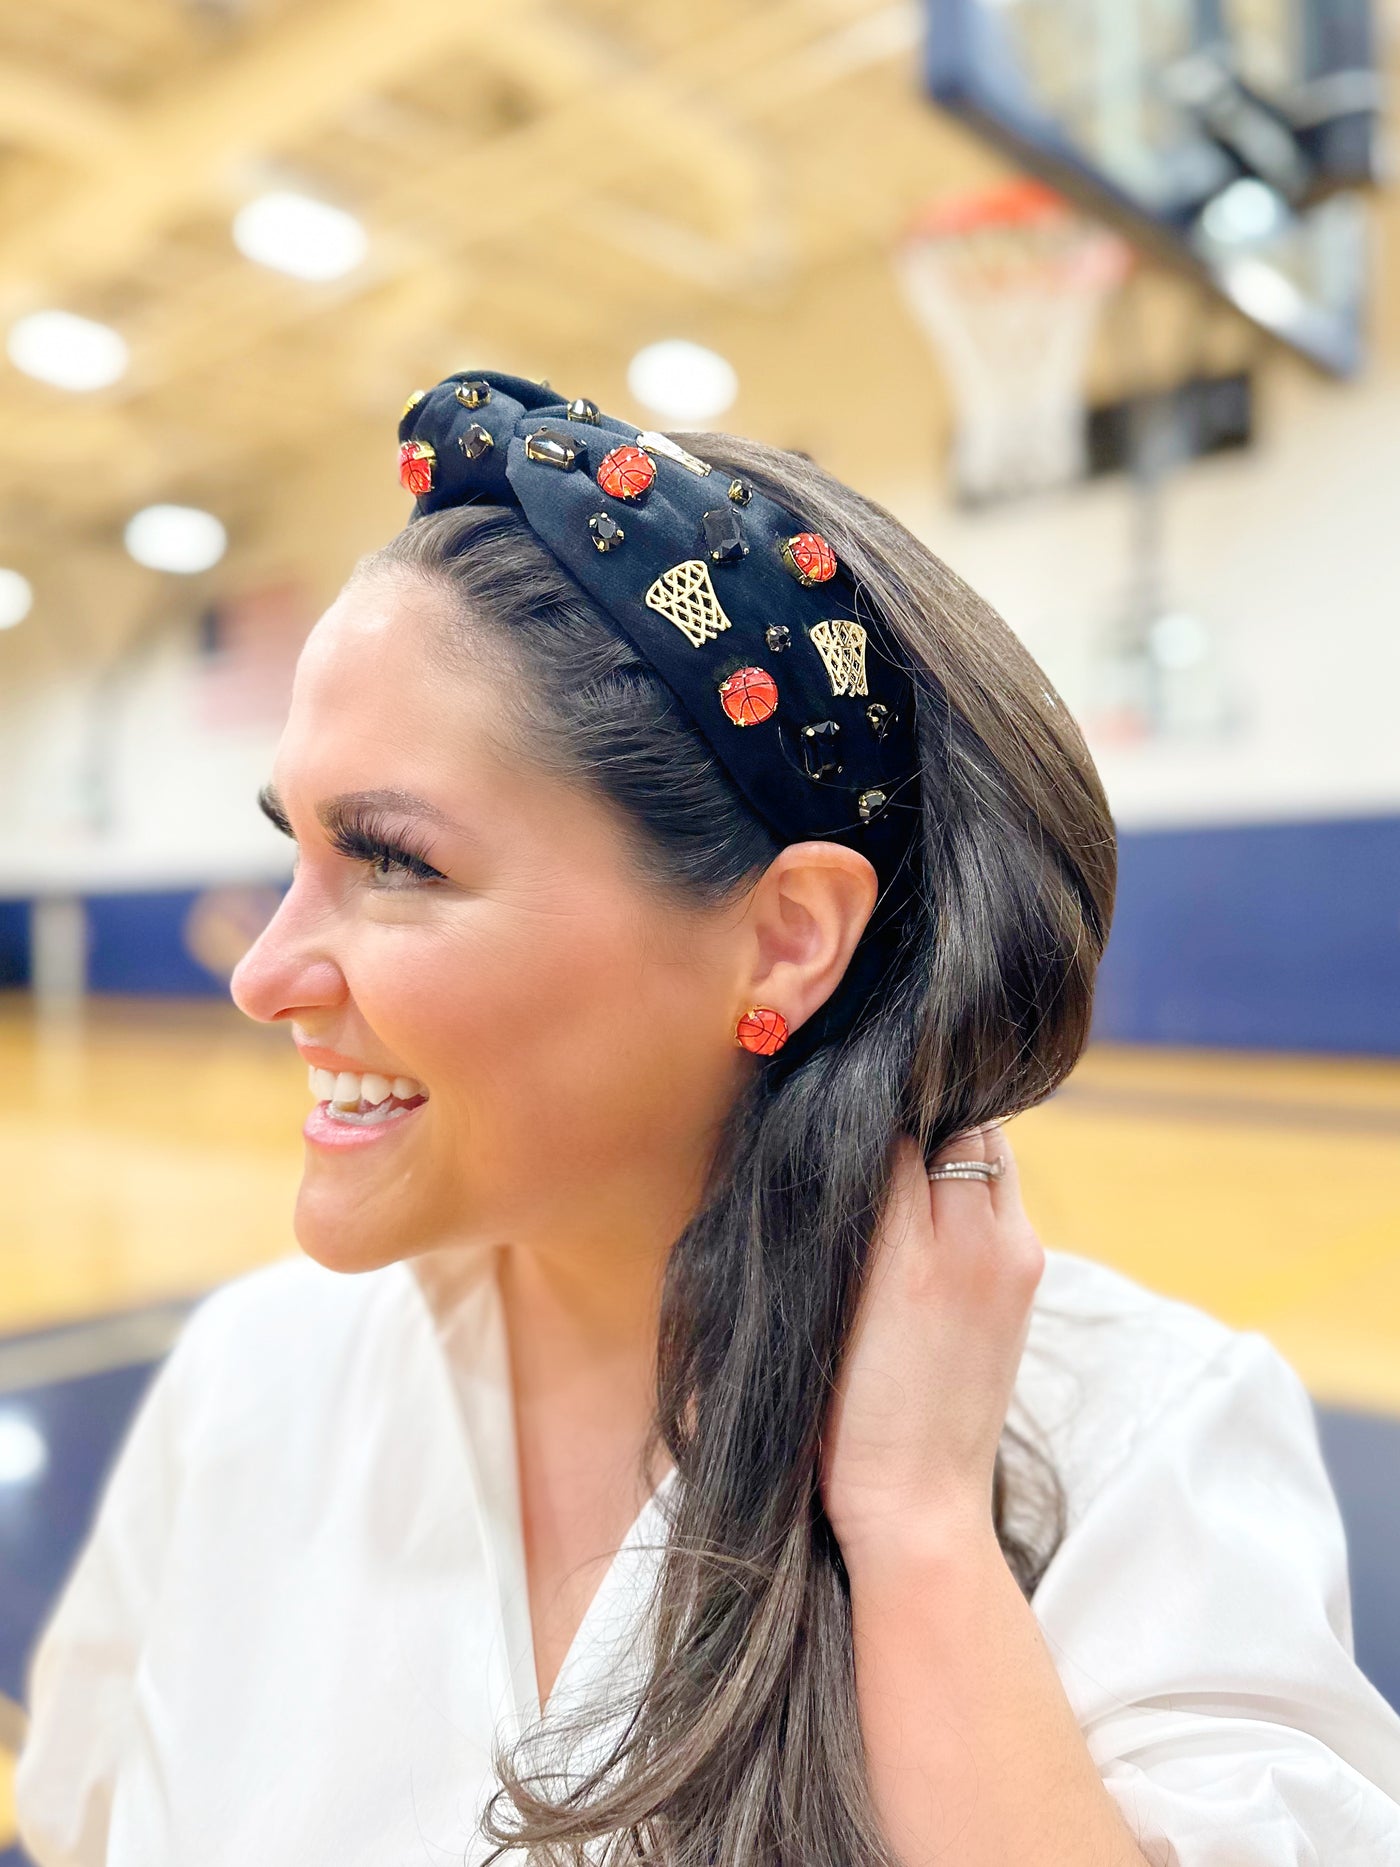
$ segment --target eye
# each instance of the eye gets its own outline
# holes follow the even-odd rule
[[[375,885],[391,888],[448,880],[410,841],[392,834],[383,815],[362,805],[342,806],[325,825],[330,847],[348,860],[366,866]],[[284,834],[296,841],[288,817],[272,787],[266,785],[257,796],[262,813]]]
[[[362,863],[370,870],[372,878],[382,884],[402,886],[413,880],[428,882],[446,880],[444,876],[416,851],[378,832],[344,824],[331,837],[332,847],[350,860]]]

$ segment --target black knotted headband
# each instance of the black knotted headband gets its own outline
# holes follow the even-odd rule
[[[674,694],[753,810],[781,843],[814,838],[844,842],[868,855],[881,881],[881,902],[836,997],[777,1054],[790,1065],[847,1024],[880,973],[912,879],[920,816],[914,684],[900,654],[869,610],[862,614],[852,581],[825,540],[747,481],[698,459],[665,436],[604,415],[587,399],[565,402],[546,384],[492,370],[461,372],[410,398],[399,426],[400,480],[415,496],[414,519],[447,507],[476,503],[511,504]]]

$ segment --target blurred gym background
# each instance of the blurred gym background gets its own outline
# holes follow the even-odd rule
[[[404,522],[394,431],[406,395],[458,368],[505,367],[658,429],[733,428],[806,453],[889,507],[1003,609],[1088,731],[1122,830],[1122,889],[1090,1053],[1065,1089],[1014,1127],[1032,1215],[1049,1245],[1095,1257],[1273,1340],[1308,1381],[1350,1535],[1358,1658],[1384,1693],[1400,1694],[1400,597],[1400,227],[1383,82],[1400,37],[1396,0],[419,0],[33,0],[0,18],[0,1447],[0,1862],[14,1862],[6,1756],[22,1738],[26,1660],[132,1409],[191,1301],[217,1282],[288,1251],[307,1090],[287,1037],[245,1024],[227,1001],[227,975],[288,880],[288,848],[258,814],[300,640],[355,558]]]

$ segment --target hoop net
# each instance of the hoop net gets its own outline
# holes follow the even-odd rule
[[[994,188],[942,197],[923,208],[909,223],[896,249],[896,268],[908,301],[940,359],[956,409],[954,469],[960,493],[970,500],[992,499],[1052,487],[1080,477],[1086,467],[1083,380],[1101,307],[1132,267],[1132,250],[1118,235],[1070,210],[1063,200],[1038,181],[1020,180]]]

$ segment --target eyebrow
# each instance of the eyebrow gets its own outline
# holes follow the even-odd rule
[[[316,815],[323,828],[330,832],[373,811],[390,811],[402,816],[420,819],[459,834],[465,834],[461,826],[430,802],[410,792],[391,788],[384,788],[340,794],[317,805]],[[267,784],[258,791],[257,802],[262,812],[280,831],[289,836],[293,834],[284,805],[274,786]]]

